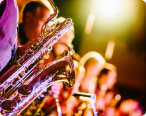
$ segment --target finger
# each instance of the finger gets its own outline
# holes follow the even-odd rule
[[[49,59],[49,52],[48,52],[43,55],[43,59]]]
[[[56,90],[52,91],[51,89],[53,95],[54,94],[60,94],[60,91]]]
[[[53,97],[57,99],[58,97],[58,95],[54,94]]]

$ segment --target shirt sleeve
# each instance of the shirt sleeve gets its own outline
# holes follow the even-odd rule
[[[14,46],[14,44],[16,44],[15,47],[17,44],[17,38],[16,40],[17,34],[17,30],[18,14],[18,9],[17,5],[16,0],[5,0],[6,4],[4,9],[3,10],[0,20],[0,56],[1,54],[0,59],[0,71],[5,67],[11,58],[11,52]]]

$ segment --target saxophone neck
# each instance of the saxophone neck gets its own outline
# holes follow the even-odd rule
[[[51,14],[49,18],[46,20],[42,26],[41,33],[41,35],[45,33],[46,31],[46,27],[48,26],[49,22],[54,20],[58,15],[58,9],[54,2],[52,1],[54,0],[48,0],[50,4],[53,9],[53,14]]]

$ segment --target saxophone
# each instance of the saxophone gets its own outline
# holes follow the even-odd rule
[[[43,60],[43,56],[46,52],[51,51],[53,45],[58,41],[60,37],[66,33],[73,24],[71,19],[67,19],[63,22],[58,24],[58,23],[54,24],[53,22],[55,18],[56,18],[58,14],[58,10],[56,6],[52,0],[49,0],[49,2],[52,7],[54,11],[54,13],[50,15],[50,17],[46,20],[42,26],[42,30],[40,36],[36,42],[35,42],[29,47],[24,55],[16,61],[16,63],[5,73],[0,77],[0,114],[6,116],[14,116],[18,115],[36,98],[45,90],[49,87],[54,83],[59,81],[63,81],[68,83],[69,88],[73,86],[75,81],[74,79],[75,75],[74,66],[72,58],[71,53],[67,51],[64,51],[64,53],[60,59],[51,62],[40,68],[39,66],[41,63],[42,58]],[[49,29],[47,28],[49,25]],[[64,68],[66,69],[61,69]]]

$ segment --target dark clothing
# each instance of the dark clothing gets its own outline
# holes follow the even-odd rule
[[[22,24],[22,22],[19,26],[18,31],[18,36],[20,40],[19,39],[19,43],[22,45],[25,45],[29,40],[26,35],[23,29]]]

